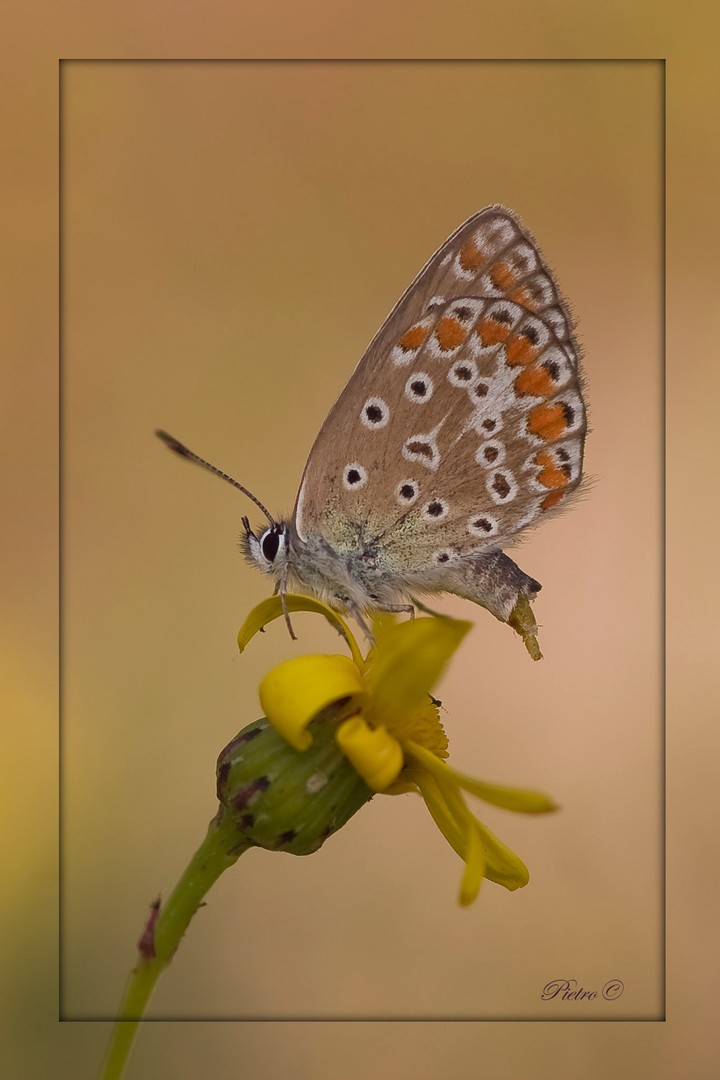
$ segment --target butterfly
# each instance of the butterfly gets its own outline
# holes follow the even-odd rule
[[[175,451],[214,471],[249,496],[267,517],[268,525],[256,533],[244,517],[243,548],[248,560],[273,577],[281,597],[291,588],[307,591],[358,620],[367,629],[367,612],[426,610],[415,595],[454,594],[479,604],[520,633],[533,658],[540,658],[530,604],[542,587],[503,552],[525,529],[538,524],[564,506],[581,483],[587,418],[579,372],[579,352],[569,311],[535,241],[514,213],[494,204],[469,217],[436,251],[386,318],[330,412],[310,451],[290,521],[277,521],[251,492],[162,431],[157,433]]]

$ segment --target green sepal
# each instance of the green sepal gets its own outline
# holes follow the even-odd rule
[[[263,718],[243,729],[219,755],[217,767],[217,793],[224,815],[230,816],[239,834],[254,846],[301,855],[311,854],[320,848],[326,839],[341,828],[374,794],[343,755],[335,742],[335,731],[343,716],[334,716],[333,709],[324,711],[309,727],[313,742],[305,752],[296,750]]]

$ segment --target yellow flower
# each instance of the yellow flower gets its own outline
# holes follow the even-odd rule
[[[436,703],[429,693],[472,624],[442,617],[423,618],[397,623],[387,616],[377,616],[373,624],[375,642],[364,659],[347,624],[336,612],[314,599],[288,595],[285,599],[288,611],[308,610],[323,614],[343,636],[352,655],[301,656],[281,663],[260,682],[260,698],[267,720],[294,750],[306,755],[319,735],[318,721],[331,719],[334,742],[368,790],[363,799],[356,791],[354,811],[375,792],[390,795],[412,792],[420,794],[439,829],[465,864],[458,900],[465,906],[475,899],[484,876],[510,890],[524,886],[530,878],[525,864],[467,809],[463,791],[505,809],[533,814],[557,809],[553,801],[541,793],[485,783],[463,775],[447,764],[448,744]],[[237,638],[241,652],[256,632],[284,612],[279,596],[259,604],[247,618]]]

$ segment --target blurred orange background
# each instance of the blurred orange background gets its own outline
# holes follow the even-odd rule
[[[462,219],[498,200],[516,210],[539,241],[578,320],[591,422],[585,463],[593,484],[574,510],[531,534],[514,557],[545,586],[536,604],[545,660],[533,665],[512,632],[470,605],[448,600],[441,607],[476,624],[440,688],[453,763],[471,775],[548,790],[563,808],[551,818],[526,819],[476,805],[480,817],[529,863],[531,885],[512,896],[490,883],[469,911],[455,904],[461,868],[417,798],[376,799],[310,860],[251,851],[214,888],[152,1001],[150,1016],[185,1019],[658,1020],[664,1014],[663,875],[663,67],[658,62],[97,62],[65,62],[62,72],[62,518],[62,1006],[65,1019],[107,1019],[116,1009],[148,902],[171,888],[214,813],[214,759],[237,730],[259,715],[257,679],[287,655],[338,648],[336,636],[311,616],[297,617],[298,646],[277,623],[240,658],[234,636],[246,612],[269,588],[237,554],[243,498],[169,455],[151,434],[160,425],[248,485],[275,513],[289,512],[313,437],[375,330],[424,261]],[[489,1027],[419,1028],[413,1052],[385,1028],[286,1026],[279,1041],[266,1025],[213,1028],[212,1049],[198,1028],[149,1026],[142,1032],[130,1076],[200,1076],[235,1059],[254,1075],[330,1075],[328,1057],[311,1040],[387,1038],[386,1071],[412,1067],[417,1076],[460,1075],[468,1057],[491,1065],[511,1052],[502,1029],[488,1050]],[[6,616],[15,620],[9,656],[19,687],[13,709],[40,717],[53,687],[32,677],[34,634],[27,602],[40,603],[51,574],[48,502],[37,498],[35,530],[8,529],[9,558],[45,566],[32,585],[27,570],[8,581]],[[591,1024],[585,1045],[556,1025],[530,1027],[534,1065],[514,1057],[518,1074],[550,1077],[559,1057],[591,1079],[618,1063],[598,1050],[610,1028]],[[33,1052],[40,1075],[89,1075],[100,1056],[106,1025],[66,1027]],[[541,1002],[543,984],[564,977],[596,990],[613,977],[626,985],[618,1002]],[[31,872],[13,900],[18,910],[47,885],[51,853],[14,840],[10,848]],[[21,434],[10,411],[13,452],[52,453],[52,424]],[[54,393],[27,361],[16,385],[27,404],[38,393],[48,410]],[[195,22],[173,11],[174,52],[191,55]],[[154,54],[150,19],[125,38],[125,55]],[[537,49],[551,49],[553,22],[535,23]],[[367,1050],[339,1071],[358,1077],[370,1063]],[[17,1031],[10,1045],[17,1063],[27,1051]],[[33,200],[18,166],[16,196]],[[19,312],[31,313],[29,289]]]

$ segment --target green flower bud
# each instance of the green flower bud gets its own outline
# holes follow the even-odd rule
[[[221,806],[220,817],[230,820],[237,831],[250,845],[302,855],[313,853],[372,797],[373,793],[344,756],[335,742],[335,730],[344,717],[336,707],[330,707],[318,716],[308,729],[313,741],[306,751],[297,751],[263,718],[245,727],[220,754],[217,765],[217,793]]]

